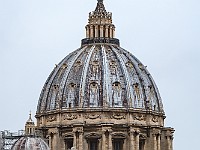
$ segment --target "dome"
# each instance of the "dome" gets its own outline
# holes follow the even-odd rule
[[[119,108],[152,111],[164,113],[160,96],[158,89],[156,86],[152,77],[146,68],[134,55],[120,47],[119,40],[114,37],[115,27],[112,23],[112,14],[106,11],[104,6],[103,1],[99,0],[96,9],[89,14],[89,22],[86,26],[86,38],[82,40],[82,46],[78,49],[67,56],[56,66],[48,78],[42,90],[38,105],[37,113],[41,113],[49,111],[65,109],[88,108]]]
[[[38,107],[38,112],[50,111],[58,109],[81,108],[104,108],[108,107],[113,108],[118,107],[148,110],[163,112],[161,100],[158,90],[154,82],[152,77],[146,68],[137,58],[127,51],[115,44],[95,44],[84,46],[68,55],[56,66],[46,82],[41,94]]]
[[[14,150],[50,150],[48,146],[45,141],[40,138],[30,137],[23,137],[21,138],[15,142],[15,143],[12,147],[11,149]]]

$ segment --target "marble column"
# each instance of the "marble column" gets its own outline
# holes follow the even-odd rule
[[[130,150],[135,150],[134,139],[134,132],[130,132]]]
[[[72,132],[74,133],[73,142],[73,146],[76,150],[77,148],[77,144],[76,131]]]
[[[59,145],[60,147],[59,139],[59,135],[56,131],[56,133],[54,133],[53,137],[52,141],[53,139],[53,145],[52,148],[53,146],[52,150],[55,150],[60,149]]]
[[[79,131],[79,150],[83,150],[83,131]]]
[[[105,36],[107,39],[109,34],[108,31],[109,26],[107,24],[105,27]]]
[[[161,145],[160,146],[161,142],[160,143],[161,138],[160,140],[161,136],[159,134],[157,137],[157,150],[160,150],[160,147]]]
[[[111,133],[113,132],[109,131],[109,137],[108,141],[109,139],[108,144],[109,142],[108,150],[112,150],[112,137]]]
[[[104,29],[102,28],[104,28],[102,24],[100,27],[100,37],[104,37],[103,33],[104,35]]]
[[[154,149],[152,150],[157,150],[157,135],[155,133],[153,136],[153,142],[154,148],[153,146]]]
[[[103,131],[102,134],[102,150],[106,150],[106,138],[105,131]]]
[[[110,31],[109,35],[110,33],[109,37],[112,38],[113,38],[113,30],[111,25],[110,27]]]
[[[90,38],[93,38],[94,36],[93,32],[94,33],[93,25],[91,25],[90,28]]]
[[[86,38],[89,38],[90,36],[90,35],[89,32],[90,34],[89,27],[89,26],[86,26]]]
[[[115,27],[113,27],[113,39],[115,36]]]
[[[167,150],[172,150],[171,147],[171,143],[170,136],[165,137],[167,138]]]
[[[136,133],[135,142],[135,150],[139,150],[139,133]]]
[[[50,134],[49,137],[49,148],[52,150],[53,149],[52,145],[53,145],[52,141],[53,143],[53,134]]]
[[[95,25],[95,37],[96,39],[99,35],[98,34],[98,25]]]

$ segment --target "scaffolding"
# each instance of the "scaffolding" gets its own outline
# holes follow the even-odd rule
[[[7,130],[3,130],[5,131],[1,131],[0,134],[0,150],[11,150],[12,147],[15,142],[20,138],[24,136],[24,130],[20,130],[17,132],[11,132]]]

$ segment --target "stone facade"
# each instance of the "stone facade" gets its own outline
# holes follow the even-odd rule
[[[97,6],[95,10],[89,14],[89,21],[86,27],[86,38],[82,40],[82,47],[73,52],[63,59],[54,69],[47,80],[42,90],[39,101],[36,115],[37,121],[37,128],[41,133],[44,139],[48,141],[51,150],[68,150],[72,149],[79,150],[173,150],[173,135],[174,129],[164,127],[164,122],[165,116],[160,95],[157,87],[152,77],[144,65],[134,56],[127,51],[120,47],[119,40],[115,38],[115,27],[112,22],[112,14],[106,11],[102,0],[98,0]]]
[[[133,110],[129,109],[128,111],[125,109],[101,109],[75,110],[71,110],[51,113],[41,117],[38,121],[38,127],[43,126],[43,135],[49,139],[49,145],[52,150],[67,150],[70,148],[75,147],[77,150],[94,150],[90,147],[94,144],[96,148],[95,150],[172,150],[172,146],[173,136],[174,129],[168,128],[163,127],[164,123],[164,118],[163,114],[152,112],[145,112]],[[113,145],[118,146],[119,143],[119,148],[114,149]]]

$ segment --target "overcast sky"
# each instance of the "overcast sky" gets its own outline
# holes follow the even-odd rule
[[[175,127],[174,150],[197,150],[199,146],[200,124],[200,66],[200,0],[105,0],[106,9],[113,13],[113,21],[116,26],[116,37],[120,39],[122,47],[126,49],[132,53],[146,65],[158,86],[164,105],[166,115],[165,126]],[[55,65],[71,52],[79,48],[81,39],[85,37],[85,26],[87,22],[89,12],[95,9],[96,5],[96,0],[0,0],[0,120],[0,130],[6,130],[16,131],[23,128],[28,116],[30,109],[35,115],[39,95],[45,81]]]

